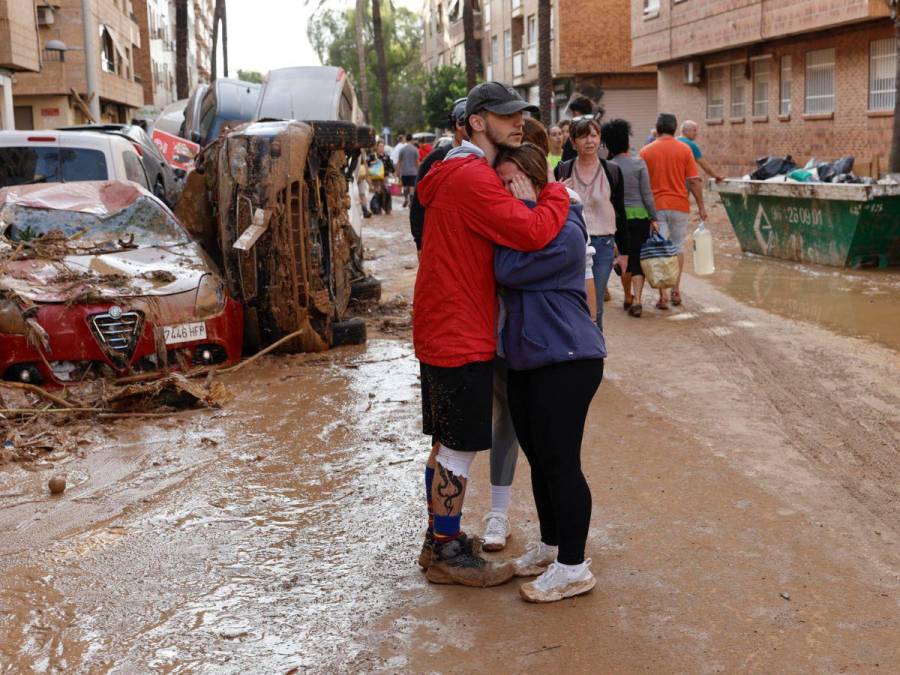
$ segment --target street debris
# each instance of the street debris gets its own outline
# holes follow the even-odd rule
[[[63,476],[57,476],[52,477],[48,482],[48,488],[51,494],[56,495],[61,494],[65,491],[66,487],[66,478]]]

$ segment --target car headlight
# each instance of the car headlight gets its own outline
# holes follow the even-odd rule
[[[199,318],[217,314],[224,309],[226,296],[224,285],[222,281],[214,275],[210,274],[205,274],[201,279],[197,289],[195,304],[195,311]]]

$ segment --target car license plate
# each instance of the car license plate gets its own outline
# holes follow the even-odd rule
[[[165,344],[169,345],[182,343],[192,341],[206,339],[207,335],[206,326],[204,322],[197,322],[193,323],[186,323],[167,326],[163,326]]]

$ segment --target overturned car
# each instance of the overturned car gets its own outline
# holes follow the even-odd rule
[[[242,306],[228,295],[214,264],[161,201],[132,182],[104,181],[18,186],[0,190],[0,378],[59,387],[99,376],[119,376],[163,369],[234,363],[240,358],[242,343]]]
[[[373,129],[346,121],[263,120],[245,125],[220,137],[203,151],[195,174],[191,174],[177,213],[192,233],[200,240],[222,268],[229,292],[245,306],[245,341],[251,350],[293,335],[282,347],[285,351],[320,351],[335,345],[365,342],[365,322],[347,316],[351,296],[370,297],[380,292],[380,284],[364,272],[361,239],[350,222],[348,185],[356,170],[360,149],[374,144]]]

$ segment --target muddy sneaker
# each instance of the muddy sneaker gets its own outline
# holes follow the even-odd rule
[[[431,563],[434,543],[433,532],[426,531],[425,539],[418,558],[418,564],[423,570],[427,570]],[[468,553],[478,555],[482,549],[482,540],[477,537],[468,537],[465,533],[461,533],[459,539],[463,544]]]
[[[510,535],[509,519],[506,514],[499,512],[490,512],[484,516],[485,527],[483,538],[483,550],[490,552],[500,551],[505,548],[507,540]]]
[[[531,543],[525,553],[512,562],[516,576],[534,576],[543,573],[548,566],[556,560],[558,550],[558,546],[549,546],[540,541],[535,543]]]
[[[552,563],[543,574],[533,581],[522,584],[519,589],[521,597],[528,602],[542,603],[553,602],[586,593],[594,588],[596,580],[590,570],[591,559],[587,559],[578,566],[563,566],[556,562]]]
[[[503,584],[514,576],[512,566],[509,562],[495,563],[486,560],[475,552],[467,549],[467,542],[457,539],[443,544],[435,544],[432,561],[426,573],[426,577],[430,582],[438,584],[457,584],[476,587],[487,587]]]

